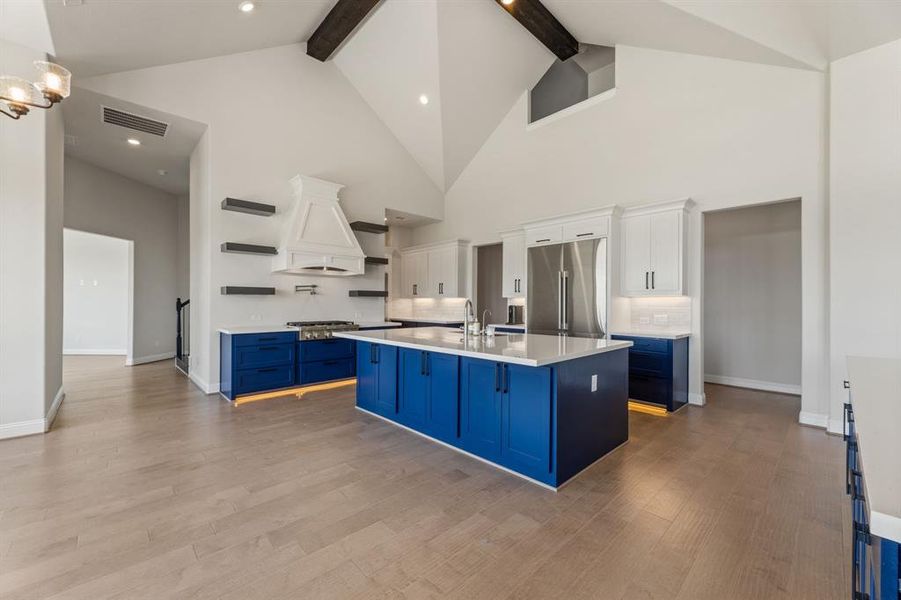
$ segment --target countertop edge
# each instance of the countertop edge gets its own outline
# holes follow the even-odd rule
[[[659,332],[637,331],[618,330],[609,332],[609,335],[614,336],[622,336],[647,338],[668,339],[672,340],[688,338],[692,335],[690,332]]]

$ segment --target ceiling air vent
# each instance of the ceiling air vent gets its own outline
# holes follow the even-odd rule
[[[169,124],[167,123],[108,107],[102,105],[102,122],[162,137],[166,134]]]

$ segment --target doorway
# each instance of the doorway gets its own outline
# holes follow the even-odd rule
[[[703,303],[704,343],[704,382],[796,395],[801,394],[801,322],[802,310],[801,199],[704,213],[704,299]]]
[[[63,355],[96,355],[121,356],[123,367],[131,352],[131,271],[132,241],[66,228],[63,237],[64,252]]]
[[[502,294],[503,272],[503,248],[501,243],[476,247],[476,304],[477,312],[476,317],[481,321],[486,309],[490,313],[487,324],[501,324],[506,322],[507,302]]]

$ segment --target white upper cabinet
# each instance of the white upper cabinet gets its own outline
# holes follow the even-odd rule
[[[622,218],[622,296],[678,296],[687,294],[685,261],[687,240],[686,229],[687,212],[691,204],[690,199],[673,203],[641,207],[626,211]]]
[[[466,271],[465,264],[466,243],[459,240],[451,242],[409,248],[402,250],[403,290],[402,297],[416,298],[420,297],[429,298],[462,297],[466,289],[465,275]]]
[[[529,247],[610,236],[612,218],[618,214],[619,209],[613,205],[605,208],[568,214],[557,217],[530,222],[523,224],[525,235],[525,247]]]
[[[514,298],[525,297],[526,287],[526,240],[524,231],[501,232],[503,260],[502,269],[503,273],[502,290],[502,296],[506,298]]]

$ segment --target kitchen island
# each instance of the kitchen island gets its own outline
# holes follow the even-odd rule
[[[358,331],[338,332],[334,336],[356,341],[357,408],[554,490],[587,467],[628,440],[628,350],[632,342],[533,334],[514,334],[489,337],[464,336],[462,332],[439,327],[365,332]]]

